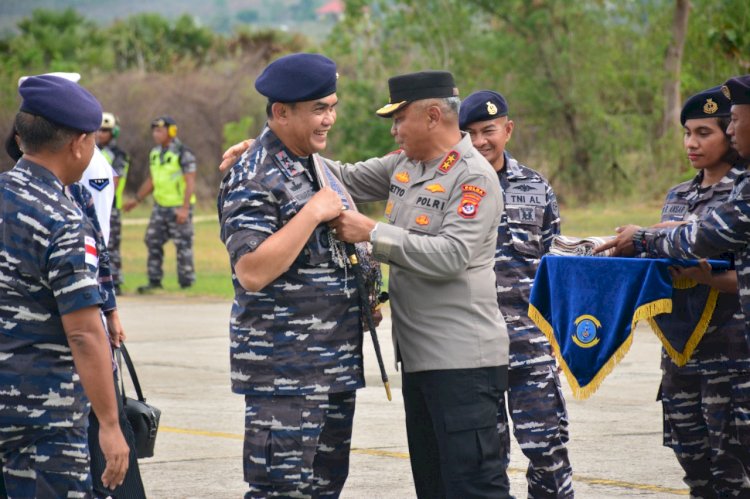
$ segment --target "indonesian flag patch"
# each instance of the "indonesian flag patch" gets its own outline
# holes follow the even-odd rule
[[[95,268],[99,267],[98,266],[98,254],[96,246],[96,242],[94,238],[89,236],[85,236],[85,262]]]

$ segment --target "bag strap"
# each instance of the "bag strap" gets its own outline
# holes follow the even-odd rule
[[[118,361],[124,359],[132,382],[136,392],[138,400],[142,402],[146,400],[143,395],[139,381],[132,361],[125,344],[121,342],[119,349],[117,349],[118,355]],[[125,399],[124,378],[122,375],[122,368],[121,371],[121,388],[123,400]]]

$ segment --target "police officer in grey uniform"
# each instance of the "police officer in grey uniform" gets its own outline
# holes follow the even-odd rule
[[[458,126],[459,95],[451,73],[443,71],[426,71],[393,77],[389,81],[390,103],[377,111],[378,116],[394,118],[391,132],[401,149],[387,156],[349,165],[329,164],[357,202],[387,199],[385,215],[389,223],[378,223],[359,213],[346,211],[330,223],[340,239],[350,242],[371,241],[375,258],[390,265],[390,288],[394,344],[403,372],[403,391],[411,465],[417,494],[421,498],[509,498],[508,478],[500,454],[500,440],[496,427],[499,401],[507,383],[508,339],[505,324],[497,304],[493,267],[498,225],[503,208],[502,196],[493,167],[472,147],[470,136],[461,133]]]
[[[221,238],[229,252],[235,294],[230,325],[232,391],[246,396],[245,438],[243,456],[244,478],[250,485],[245,497],[338,497],[347,478],[356,389],[364,386],[362,363],[362,330],[358,296],[352,272],[344,267],[342,244],[334,239],[326,222],[339,215],[344,208],[355,209],[343,188],[334,177],[320,178],[317,153],[326,147],[327,135],[336,120],[336,63],[319,54],[292,54],[272,62],[255,81],[257,91],[268,98],[266,127],[223,179],[218,198]]]
[[[129,450],[120,429],[107,338],[100,316],[101,297],[97,281],[97,253],[95,235],[78,205],[66,196],[63,187],[79,180],[94,152],[94,134],[101,122],[101,106],[91,94],[77,84],[53,75],[28,78],[18,89],[24,101],[14,123],[25,155],[11,171],[0,175],[0,219],[5,230],[0,233],[0,386],[0,455],[9,497],[90,497],[92,490],[86,435],[89,399],[101,422],[99,437],[107,465],[102,477],[103,484],[111,488],[121,483],[127,468]]]
[[[555,360],[548,340],[528,317],[529,296],[540,258],[549,251],[553,237],[560,233],[560,220],[557,200],[550,184],[537,172],[519,163],[506,152],[505,147],[512,135],[514,124],[508,117],[508,104],[501,94],[487,89],[470,94],[460,105],[459,127],[470,134],[474,146],[495,169],[502,191],[505,208],[498,231],[495,258],[495,271],[497,278],[497,300],[508,326],[510,345],[508,408],[504,399],[500,402],[499,423],[503,458],[510,461],[510,442],[508,415],[513,420],[513,432],[523,452],[529,460],[527,474],[529,498],[551,497],[566,498],[573,496],[572,471],[566,447],[568,436],[568,418]]]

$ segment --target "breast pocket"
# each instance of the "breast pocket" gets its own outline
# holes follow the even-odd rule
[[[513,246],[515,250],[524,255],[534,257],[540,257],[544,251],[542,240],[542,229],[544,218],[544,208],[539,206],[512,205],[506,207],[506,215]]]
[[[400,225],[412,233],[416,233],[434,235],[438,234],[444,218],[445,214],[444,212],[423,207],[406,206],[402,206],[400,210]]]

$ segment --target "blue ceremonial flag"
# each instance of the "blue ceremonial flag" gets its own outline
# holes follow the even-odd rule
[[[584,399],[590,396],[629,350],[635,325],[639,321],[672,311],[672,279],[668,269],[670,265],[692,266],[697,262],[665,259],[557,256],[546,255],[541,259],[530,297],[529,316],[548,338],[576,398]],[[711,262],[714,268],[727,268],[726,262]]]

